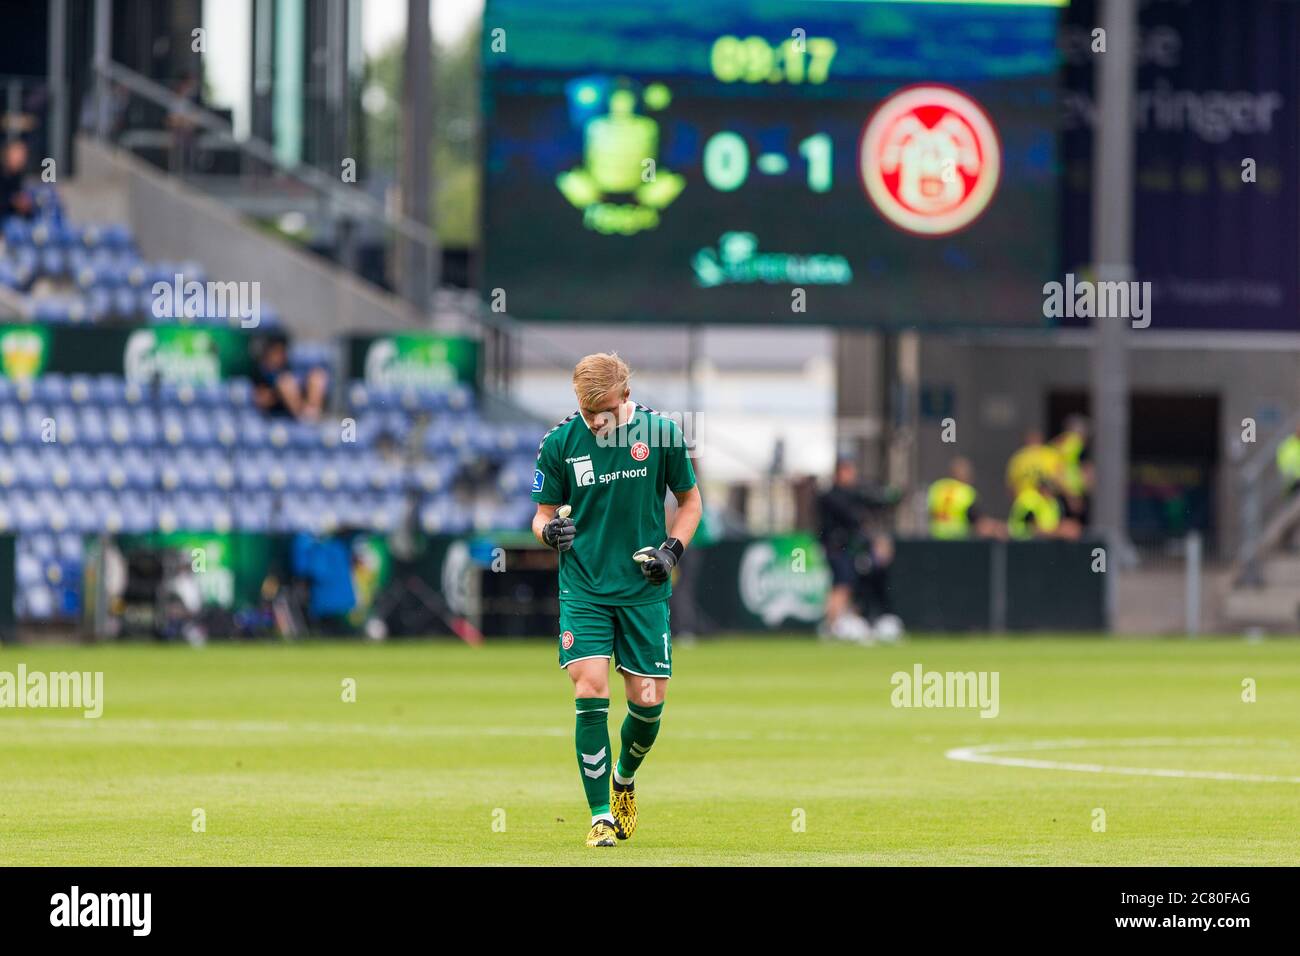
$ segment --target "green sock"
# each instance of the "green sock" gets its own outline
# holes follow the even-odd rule
[[[576,723],[575,738],[578,761],[587,800],[593,816],[609,813],[609,762],[608,698],[576,698]]]
[[[622,747],[616,770],[619,777],[626,779],[632,778],[647,754],[657,735],[664,706],[663,702],[652,707],[628,702],[628,713],[621,727],[621,743]]]

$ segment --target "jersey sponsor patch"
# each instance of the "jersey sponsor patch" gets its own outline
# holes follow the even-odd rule
[[[577,460],[572,462],[575,476],[575,481],[578,486],[587,486],[594,485],[596,481],[593,464],[589,458],[585,460]]]
[[[570,630],[566,630],[561,634],[562,642],[562,647],[566,650],[571,648],[574,643],[574,635]]]
[[[531,490],[535,493],[542,491],[546,475],[539,469],[536,469],[534,473]]]
[[[630,453],[633,458],[638,462],[643,461],[648,457],[650,452],[649,447],[645,442],[638,441],[631,446]]]

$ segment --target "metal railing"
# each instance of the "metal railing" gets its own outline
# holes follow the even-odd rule
[[[236,204],[240,193],[268,207],[299,210],[313,214],[336,234],[336,260],[351,271],[358,272],[355,243],[358,225],[385,236],[394,252],[393,263],[416,262],[411,271],[421,284],[401,283],[404,297],[418,307],[427,308],[437,270],[438,244],[432,228],[397,212],[359,188],[308,164],[285,165],[271,144],[254,136],[238,137],[230,122],[161,84],[110,60],[93,65],[97,80],[87,124],[98,137],[147,158],[165,153],[166,161],[154,164],[206,191],[233,180],[234,190],[226,189],[219,198]],[[192,163],[196,146],[209,152],[219,149],[229,151],[237,171],[227,176],[200,176]],[[187,134],[176,127],[177,122],[196,131],[194,144],[186,141]]]
[[[1296,410],[1272,433],[1267,441],[1259,442],[1257,448],[1240,460],[1236,470],[1239,493],[1241,533],[1232,577],[1237,584],[1256,587],[1263,585],[1261,562],[1268,552],[1279,544],[1288,531],[1300,521],[1300,497],[1291,496],[1277,469],[1276,457],[1281,444],[1300,427],[1300,410]]]
[[[46,77],[0,74],[0,135],[5,140],[22,137],[27,141],[31,157],[43,157],[50,154],[45,140],[50,108],[50,89]]]

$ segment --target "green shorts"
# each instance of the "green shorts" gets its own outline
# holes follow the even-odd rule
[[[560,606],[559,664],[563,668],[581,659],[613,656],[617,669],[634,675],[671,678],[671,646],[669,601],[629,606],[607,605],[562,599]]]

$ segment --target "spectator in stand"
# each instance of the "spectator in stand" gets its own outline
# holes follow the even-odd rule
[[[1092,482],[1092,468],[1088,452],[1089,422],[1084,416],[1075,414],[1066,418],[1063,431],[1049,443],[1061,457],[1060,489],[1066,508],[1066,514],[1084,526],[1088,523],[1089,500]]]
[[[945,540],[965,540],[975,534],[981,537],[1005,537],[1005,527],[1002,523],[984,514],[978,504],[978,495],[972,483],[973,469],[969,460],[960,456],[952,459],[948,476],[931,483],[927,497],[930,533],[933,538]]]
[[[1026,488],[1047,485],[1054,489],[1059,488],[1064,470],[1064,459],[1058,449],[1045,443],[1043,432],[1035,427],[1026,432],[1024,445],[1014,453],[1008,463],[1006,479],[1009,491],[1013,497]]]
[[[172,134],[171,168],[173,172],[183,174],[191,172],[195,164],[197,141],[200,128],[196,118],[201,110],[201,88],[197,72],[187,72],[174,85],[172,92],[180,100],[170,108],[164,123]]]
[[[27,189],[24,183],[28,162],[28,150],[26,144],[20,139],[14,139],[5,144],[0,162],[0,220],[12,216],[17,216],[27,219],[34,217],[35,205],[31,194]]]
[[[319,420],[323,412],[328,390],[328,375],[324,368],[314,367],[302,379],[290,368],[288,357],[288,339],[282,334],[273,334],[262,339],[257,344],[252,377],[254,403],[267,415],[287,415],[301,421],[314,422]]]
[[[1067,515],[1063,502],[1050,482],[1040,479],[1037,483],[1023,485],[1014,498],[1007,524],[1009,533],[1013,539],[1024,540],[1035,538],[1048,538],[1070,540],[1078,540],[1082,530],[1078,520]]]
[[[1015,539],[1048,538],[1076,540],[1080,537],[1087,514],[1087,496],[1092,468],[1086,459],[1088,423],[1081,415],[1071,415],[1062,433],[1047,444],[1040,429],[1031,429],[1026,432],[1025,443],[1010,459],[1007,469],[1007,483],[1013,499],[1007,526],[1010,536]]]
[[[1276,462],[1280,479],[1288,494],[1293,493],[1300,485],[1300,425],[1296,431],[1285,439],[1278,448],[1276,455]]]

